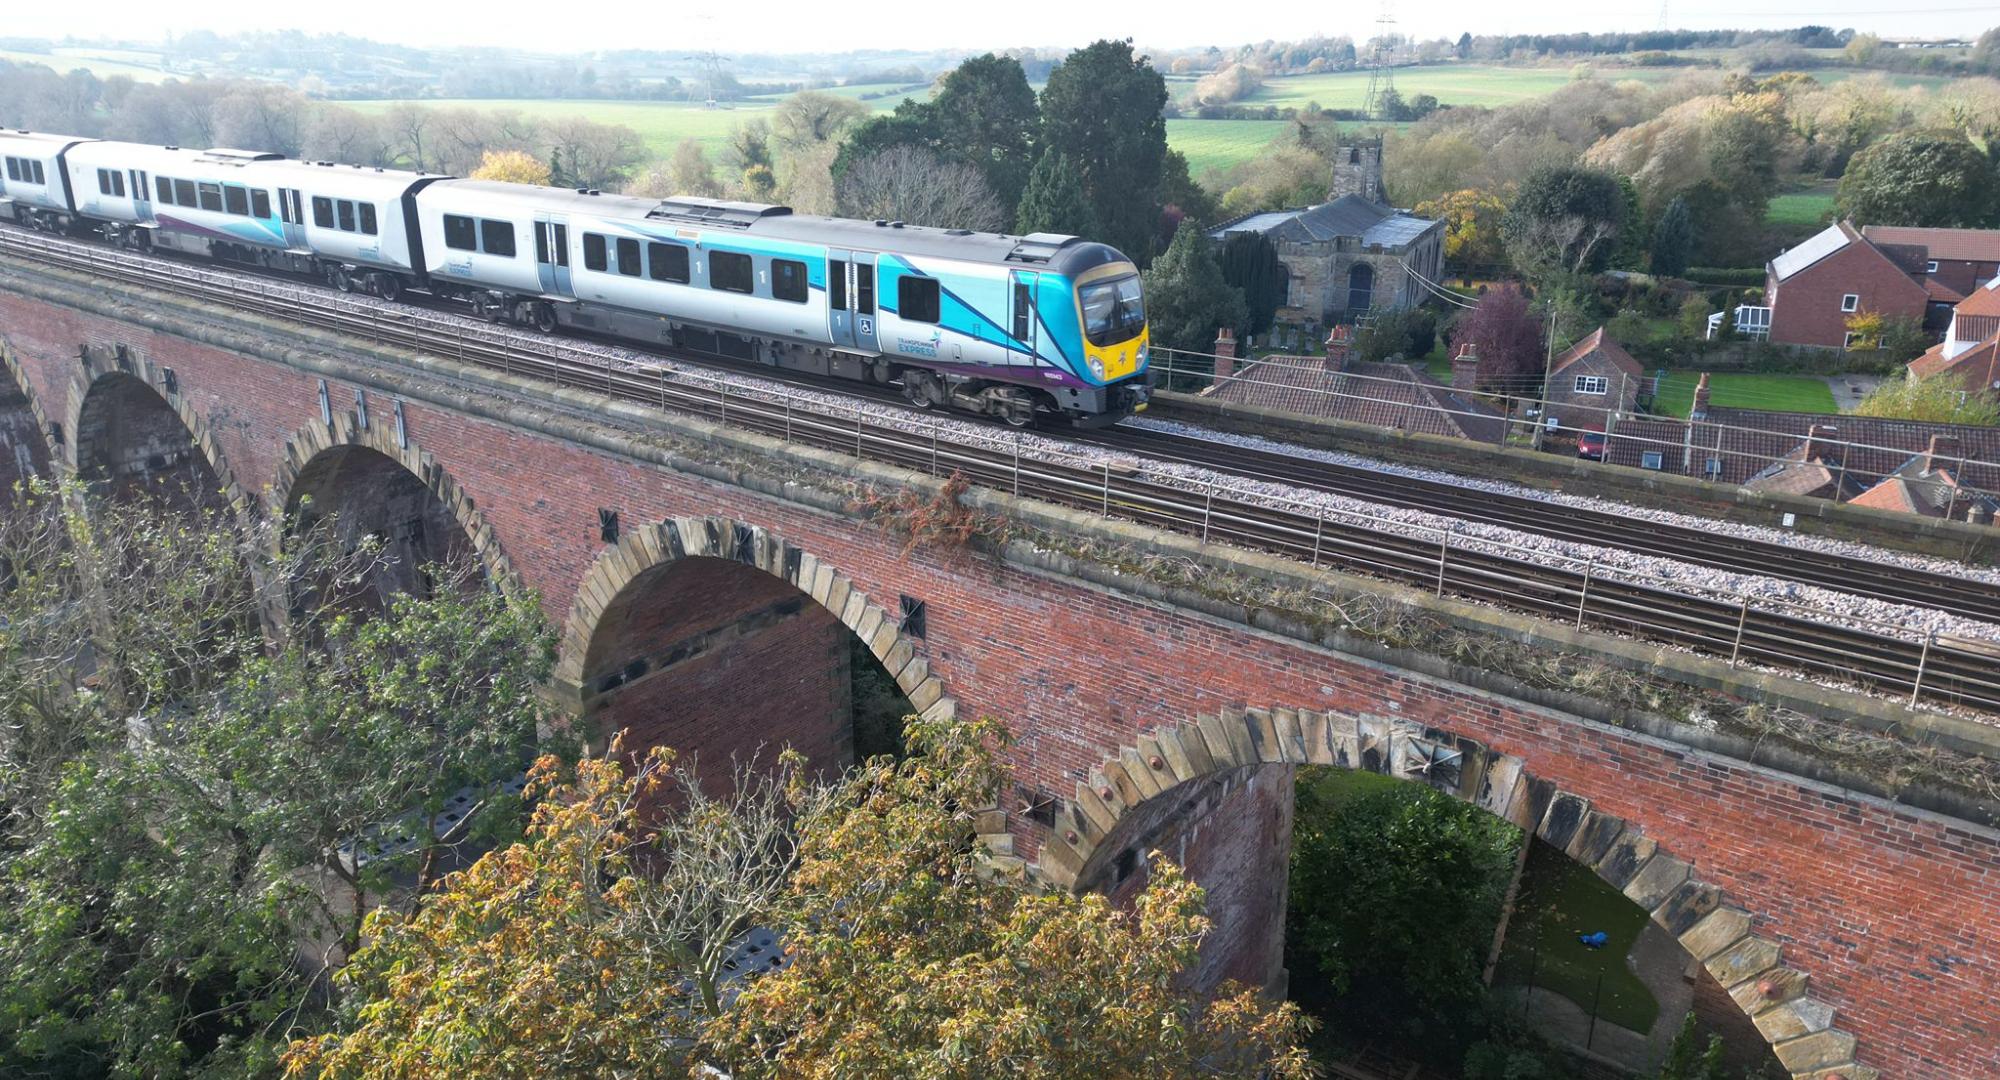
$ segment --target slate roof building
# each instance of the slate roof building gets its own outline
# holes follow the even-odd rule
[[[1325,325],[1378,311],[1406,308],[1419,304],[1429,294],[1417,277],[1436,282],[1442,271],[1444,223],[1391,207],[1382,201],[1379,146],[1346,146],[1338,149],[1329,201],[1310,207],[1254,213],[1224,223],[1208,233],[1218,243],[1237,233],[1261,233],[1271,240],[1291,277],[1287,297],[1278,318],[1287,323]]]
[[[1928,258],[1924,247],[1874,241],[1845,221],[1833,224],[1768,262],[1764,302],[1769,308],[1769,341],[1781,344],[1847,347],[1850,337],[1845,324],[1850,315],[1866,312],[1923,319],[1927,314],[1931,294],[1923,282]]]

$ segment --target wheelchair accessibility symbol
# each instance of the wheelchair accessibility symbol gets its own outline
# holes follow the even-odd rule
[[[873,330],[872,319],[868,317],[860,317],[858,320],[858,327],[860,332],[864,334],[873,334]]]

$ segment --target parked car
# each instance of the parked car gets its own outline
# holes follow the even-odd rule
[[[1585,429],[1579,434],[1577,442],[1577,457],[1597,461],[1604,460],[1607,444],[1607,433],[1600,429]]]

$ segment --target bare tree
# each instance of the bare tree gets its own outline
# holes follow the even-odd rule
[[[394,105],[383,115],[382,122],[393,159],[412,168],[425,171],[434,171],[433,165],[434,153],[429,145],[434,119],[432,111],[422,106],[406,102]]]
[[[644,145],[637,132],[627,126],[602,124],[578,117],[569,117],[551,121],[546,126],[542,136],[552,151],[559,154],[567,170],[581,186],[596,188],[615,188],[621,179],[642,157]]]
[[[819,91],[801,91],[788,98],[774,111],[771,121],[772,141],[786,151],[800,151],[823,143],[836,142],[847,129],[869,115],[869,109],[859,101]]]
[[[856,161],[838,183],[837,202],[840,212],[853,217],[899,220],[910,224],[998,232],[1007,225],[1008,215],[974,166],[946,161],[926,149],[904,145],[887,148]]]
[[[685,139],[678,145],[669,165],[669,176],[678,193],[710,197],[719,196],[722,188],[702,145],[694,139]]]
[[[303,155],[311,159],[370,165],[388,165],[387,147],[382,127],[375,119],[356,110],[336,105],[320,104],[312,108],[307,118]]]
[[[284,87],[272,84],[245,83],[239,86],[221,102],[218,119],[220,140],[226,145],[255,150],[274,152],[296,158],[303,150],[307,120],[307,102],[302,96]]]

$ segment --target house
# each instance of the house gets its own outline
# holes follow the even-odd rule
[[[1340,325],[1328,343],[1326,357],[1271,355],[1247,362],[1240,368],[1219,355],[1215,383],[1200,393],[1215,400],[1399,430],[1499,444],[1504,438],[1507,423],[1503,415],[1478,399],[1435,380],[1422,368],[1411,364],[1349,362],[1345,327]]]
[[[1926,255],[1924,283],[1930,295],[1931,318],[1926,323],[1940,330],[1949,318],[1952,306],[2000,276],[2000,230],[1907,227],[1870,225],[1863,228],[1863,236],[1876,243],[1925,248]]]
[[[1218,243],[1237,233],[1261,233],[1271,240],[1290,277],[1287,299],[1277,314],[1282,323],[1326,325],[1374,312],[1407,308],[1419,304],[1429,295],[1425,281],[1435,282],[1442,272],[1444,223],[1390,207],[1382,197],[1380,144],[1338,147],[1328,201],[1311,207],[1255,213],[1228,221],[1210,231],[1209,236]]]
[[[1552,360],[1543,392],[1551,419],[1561,420],[1565,412],[1587,414],[1590,423],[1602,425],[1605,412],[1630,413],[1637,411],[1640,396],[1651,397],[1651,383],[1640,364],[1600,327]]]
[[[1951,379],[1966,391],[1974,393],[2000,393],[2000,279],[1987,282],[1955,306],[1943,340],[1906,365],[1909,377],[1923,379],[1937,376]]]
[[[1609,463],[1679,474],[1764,491],[1853,501],[1868,497],[1866,505],[1903,504],[1906,492],[1915,513],[1929,513],[1925,505],[1962,520],[1992,509],[1986,492],[2000,491],[2000,428],[1830,414],[1790,413],[1711,406],[1706,376],[1697,384],[1690,419],[1641,418],[1618,422],[1604,458]]]
[[[1925,318],[1931,297],[1923,281],[1929,256],[1923,247],[1871,240],[1847,222],[1837,222],[1768,262],[1764,302],[1770,309],[1768,338],[1773,343],[1845,348],[1852,339],[1845,324],[1850,316],[1864,311],[1894,317]]]

